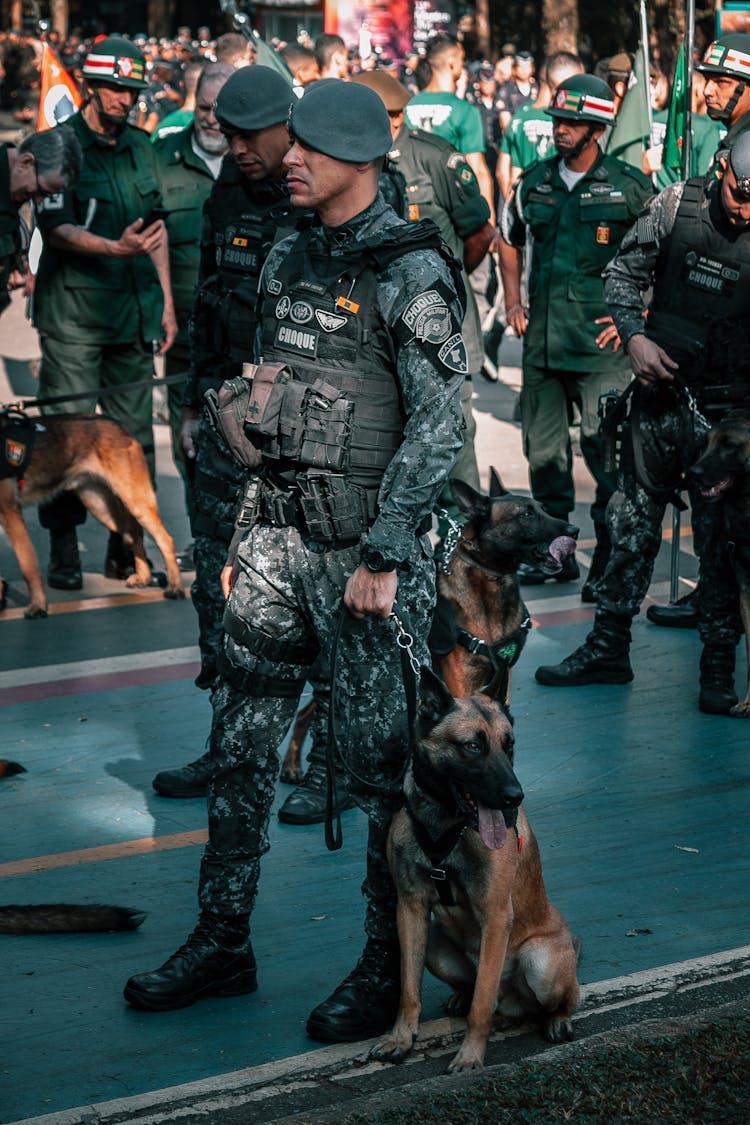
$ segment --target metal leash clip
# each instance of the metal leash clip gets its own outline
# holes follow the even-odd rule
[[[420,666],[413,652],[414,637],[405,628],[402,621],[394,610],[389,616],[389,620],[395,621],[397,632],[397,636],[396,641],[398,646],[406,652],[414,675],[418,678],[420,674]]]

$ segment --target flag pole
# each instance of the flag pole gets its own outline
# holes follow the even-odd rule
[[[639,12],[640,22],[641,48],[643,54],[644,68],[644,80],[646,84],[646,98],[649,133],[649,145],[652,128],[652,109],[650,91],[650,57],[647,16],[645,0],[641,0]]]
[[[692,146],[692,88],[695,11],[695,0],[687,0],[686,15],[686,31],[684,40],[685,60],[685,111],[682,153],[682,173],[684,181],[690,177]],[[670,604],[674,604],[678,601],[679,581],[679,568],[681,521],[680,509],[672,505],[672,535],[670,565]]]

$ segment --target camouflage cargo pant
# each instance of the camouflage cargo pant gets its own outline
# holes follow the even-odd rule
[[[246,537],[239,550],[239,573],[227,607],[225,647],[220,680],[212,698],[214,713],[210,744],[217,771],[208,789],[209,841],[202,860],[199,893],[202,908],[233,915],[251,911],[256,897],[260,858],[269,848],[267,828],[279,764],[277,749],[279,733],[290,724],[313,660],[329,668],[345,585],[359,562],[359,545],[337,550],[315,550],[304,543],[297,529],[257,525]],[[347,788],[370,819],[366,878],[362,889],[367,901],[366,929],[369,936],[390,939],[396,935],[395,892],[385,859],[385,841],[392,812],[399,802],[408,746],[403,680],[393,623],[370,617],[359,623],[350,619],[338,645],[334,701]],[[434,600],[434,568],[429,540],[415,541],[409,570],[399,575],[398,605],[408,613],[415,639],[414,654],[419,663],[428,662],[426,639]]]
[[[612,541],[612,554],[597,593],[600,607],[618,614],[633,616],[638,613],[649,587],[655,560],[662,542],[662,529],[668,498],[663,494],[655,495],[644,488],[635,470],[632,442],[625,433],[618,486],[607,508],[607,525]],[[736,643],[741,633],[737,589],[729,555],[721,505],[707,502],[697,489],[688,487],[695,552],[699,560],[699,581],[697,601],[700,636],[704,643]],[[706,445],[707,429],[699,424],[687,430],[682,412],[675,408],[673,395],[658,389],[644,394],[641,409],[641,441],[650,477],[654,483],[674,483],[677,472],[695,462]],[[659,463],[664,475],[657,475]]]

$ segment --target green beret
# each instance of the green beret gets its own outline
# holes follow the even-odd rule
[[[389,115],[379,95],[367,87],[338,79],[322,79],[309,86],[301,99],[293,104],[290,116],[290,130],[293,136],[311,148],[337,160],[352,163],[366,163],[384,157],[393,144]]]

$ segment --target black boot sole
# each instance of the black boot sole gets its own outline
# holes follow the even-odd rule
[[[212,997],[222,998],[251,993],[257,991],[257,972],[244,971],[235,976],[221,981],[208,982],[203,986],[181,996],[170,996],[150,995],[126,984],[123,993],[125,1000],[132,1006],[140,1010],[151,1011],[159,1011],[176,1010],[190,1006],[200,999]]]

